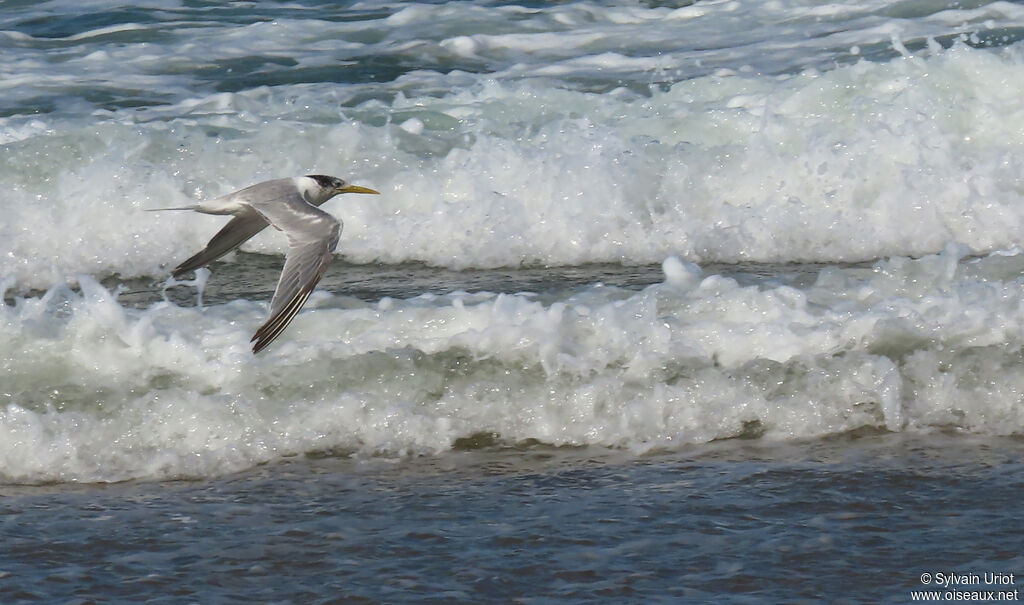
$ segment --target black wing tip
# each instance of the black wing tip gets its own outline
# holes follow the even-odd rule
[[[266,326],[261,327],[251,339],[249,343],[253,343],[253,354],[255,355],[259,353],[272,343],[283,331],[287,324],[286,324],[268,333],[263,331]]]
[[[207,250],[204,250],[184,261],[174,268],[171,273],[172,277],[176,279],[189,272],[198,269],[210,263],[213,259],[206,260],[203,257]]]
[[[267,330],[269,321],[257,330],[250,340],[250,343],[253,343],[253,355],[257,354],[274,341],[281,331],[273,332]]]
[[[265,348],[271,343],[273,339],[268,340],[262,340],[253,345],[253,355],[259,354]],[[256,341],[255,335],[250,342]]]
[[[259,353],[273,342],[281,332],[280,330],[269,333],[266,330],[267,325],[265,323],[253,336],[250,340],[250,343],[253,343],[253,354],[255,355]]]
[[[269,318],[256,332],[250,341],[255,343],[253,347],[253,355],[257,354],[274,341],[287,328],[306,302],[315,287],[311,286],[301,291],[292,299],[276,314]]]

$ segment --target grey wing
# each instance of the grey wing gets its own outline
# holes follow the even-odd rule
[[[327,265],[332,257],[332,251],[336,241],[318,241],[291,246],[271,304],[271,313],[269,319],[257,330],[252,339],[254,353],[258,353],[280,335],[299,311],[323,275]]]
[[[283,231],[289,238],[289,247],[284,267],[272,300],[270,317],[264,325],[260,327],[252,338],[254,353],[258,353],[280,335],[301,308],[321,278],[338,242],[341,226],[339,221],[325,212],[309,204],[296,194],[282,203],[252,205],[275,227]]]
[[[204,249],[180,264],[172,272],[172,276],[176,278],[188,272],[206,265],[218,259],[239,246],[267,227],[268,222],[261,214],[255,211],[250,211],[234,217],[211,239]]]

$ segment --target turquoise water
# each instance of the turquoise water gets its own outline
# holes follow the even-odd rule
[[[965,588],[935,583],[951,574],[1022,573],[1020,530],[1024,320],[1021,242],[1024,162],[1024,6],[1006,2],[779,2],[343,3],[67,2],[0,3],[0,292],[0,598],[4,602],[644,602],[908,602],[914,590]],[[333,174],[381,191],[381,196],[340,196],[323,207],[345,223],[335,262],[288,332],[257,357],[248,340],[265,318],[287,241],[270,230],[194,279],[172,285],[167,274],[222,226],[221,217],[142,210],[188,204],[264,180],[311,173]]]

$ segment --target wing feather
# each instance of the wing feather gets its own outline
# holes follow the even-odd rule
[[[312,287],[296,296],[280,313],[271,317],[254,335],[250,342],[253,342],[253,353],[257,354],[276,339],[290,323],[301,308],[312,291]]]
[[[332,258],[330,242],[323,241],[290,248],[285,265],[271,304],[271,316],[257,331],[252,338],[254,353],[257,353],[279,336],[299,311],[323,275],[327,265]]]
[[[178,265],[172,272],[172,277],[177,278],[186,273],[204,266],[220,258],[254,236],[268,226],[268,222],[259,212],[251,211],[234,217],[211,239],[204,249]]]
[[[285,232],[289,239],[289,248],[281,275],[271,303],[270,318],[257,330],[252,339],[254,353],[258,353],[280,335],[302,307],[324,273],[340,236],[341,223],[333,217],[296,196],[298,200],[294,203],[272,205],[267,207],[253,205],[271,224]]]

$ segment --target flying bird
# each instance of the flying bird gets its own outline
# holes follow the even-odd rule
[[[235,215],[208,243],[205,248],[180,264],[171,273],[176,278],[222,257],[270,225],[287,235],[289,246],[281,275],[271,302],[269,318],[256,332],[251,340],[254,354],[258,353],[278,337],[292,320],[322,277],[336,247],[342,230],[342,222],[318,207],[340,193],[380,194],[375,190],[350,184],[336,177],[321,175],[309,175],[262,182],[220,197],[182,208],[167,208],[154,210],[193,210],[204,214]]]

